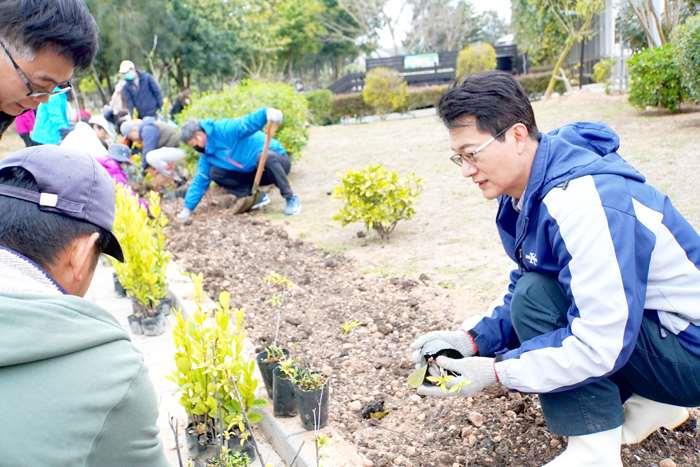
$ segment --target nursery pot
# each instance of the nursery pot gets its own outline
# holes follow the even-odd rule
[[[260,370],[267,394],[271,400],[273,396],[273,370],[279,365],[279,361],[271,362],[267,362],[267,350],[264,350],[256,355],[256,361]],[[282,349],[284,354],[285,358],[289,356],[289,351],[286,349]]]
[[[275,417],[291,417],[297,414],[297,409],[294,394],[294,384],[288,379],[287,379],[278,366],[273,371],[273,391],[272,389],[273,413]]]
[[[313,430],[322,428],[326,426],[328,419],[329,389],[329,382],[328,379],[321,389],[307,391],[295,386],[295,394],[300,417],[303,427],[307,430]]]
[[[115,291],[119,297],[126,297],[126,292],[123,286],[119,280],[116,274],[117,273],[113,273],[113,279]]]
[[[165,332],[166,324],[166,319],[164,315],[159,309],[156,314],[152,316],[146,316],[142,318],[141,325],[143,330],[143,334],[147,336],[157,336],[162,334]]]
[[[142,325],[142,317],[138,315],[132,314],[128,316],[128,321],[131,332],[135,335],[143,335],[144,331]]]
[[[196,455],[205,452],[213,443],[213,436],[209,429],[206,433],[198,434],[196,430],[196,422],[190,422],[187,426],[185,431],[187,448],[190,455]]]
[[[241,452],[247,456],[251,465],[256,458],[255,443],[252,437],[248,437],[241,445],[240,437],[234,434],[231,434],[227,442],[227,446],[229,450],[233,453]]]
[[[174,300],[169,296],[160,301],[158,308],[163,315],[167,317],[171,314],[171,311],[174,306]]]

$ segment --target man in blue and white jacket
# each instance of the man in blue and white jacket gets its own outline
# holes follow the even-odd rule
[[[463,175],[477,183],[486,199],[498,199],[497,227],[506,253],[519,267],[510,274],[510,286],[490,315],[454,331],[433,331],[418,338],[412,345],[416,364],[425,364],[424,355],[445,347],[459,351],[465,359],[436,358],[439,367],[459,373],[447,386],[461,385],[453,394],[424,384],[417,391],[425,395],[469,395],[495,382],[520,392],[537,393],[550,431],[569,437],[567,449],[546,466],[621,466],[620,445],[638,443],[661,426],[673,429],[688,418],[687,408],[700,404],[700,236],[668,200],[617,154],[619,139],[605,124],[586,122],[570,124],[544,135],[539,133],[530,103],[519,84],[507,73],[491,72],[468,78],[442,96],[438,112],[449,130],[454,162],[460,166]]]
[[[213,181],[238,198],[248,196],[251,192],[258,162],[264,145],[265,135],[262,130],[268,124],[278,126],[282,123],[283,115],[280,110],[273,108],[262,108],[237,119],[209,120],[188,120],[181,129],[181,141],[201,153],[196,173],[185,197],[185,207],[178,215],[178,221],[186,222],[199,203]],[[268,155],[260,183],[262,186],[274,184],[286,202],[284,213],[288,215],[297,215],[301,209],[299,197],[293,193],[287,177],[291,169],[291,160],[285,149],[278,140],[271,138]],[[259,208],[270,202],[268,195],[262,191],[251,210]]]

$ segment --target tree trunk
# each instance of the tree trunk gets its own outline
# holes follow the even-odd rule
[[[559,71],[576,41],[575,36],[569,36],[559,57],[556,62],[551,75],[550,80],[544,95],[543,99],[547,99],[550,97],[554,90],[555,85],[559,75]]]
[[[90,68],[93,80],[94,80],[103,105],[105,105],[109,102],[104,91],[101,85],[99,77],[95,68],[92,64]]]

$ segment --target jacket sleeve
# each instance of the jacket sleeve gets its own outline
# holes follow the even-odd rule
[[[149,86],[156,101],[157,106],[156,107],[158,110],[162,108],[163,101],[162,94],[160,87],[153,76],[149,74],[148,77],[149,82]]]
[[[510,273],[510,282],[501,302],[493,308],[491,315],[482,319],[473,327],[466,329],[474,338],[480,356],[492,357],[496,354],[515,347],[518,345],[518,340],[512,325],[510,318],[510,303],[515,285],[521,274],[517,268]]]
[[[551,248],[560,266],[558,280],[567,292],[571,303],[567,316],[568,326],[536,337],[525,342],[518,348],[502,355],[494,365],[501,382],[507,387],[525,392],[547,393],[566,390],[606,376],[616,371],[626,363],[635,346],[641,324],[646,290],[646,274],[654,242],[652,236],[638,234],[632,198],[625,191],[625,184],[617,178],[610,183],[597,186],[592,175],[571,180],[567,186],[552,189],[544,198]]]
[[[237,119],[227,119],[216,122],[217,129],[223,140],[227,142],[234,142],[251,135],[263,129],[267,123],[266,108],[261,108],[256,111]]]
[[[130,91],[130,86],[127,84],[125,84],[122,89],[122,95],[123,99],[126,103],[129,114],[129,115],[133,115],[134,103],[133,97]]]
[[[184,204],[190,211],[194,211],[209,187],[211,180],[209,173],[211,168],[211,165],[205,155],[201,155],[198,162],[197,171],[186,193]]]
[[[107,466],[123,466],[166,467],[170,464],[166,460],[158,435],[159,431],[157,425],[158,410],[156,395],[148,374],[146,367],[142,365],[140,370],[132,381],[125,395],[109,413],[100,432],[95,438],[85,465],[90,467]]]

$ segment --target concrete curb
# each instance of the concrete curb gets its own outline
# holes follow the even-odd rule
[[[317,467],[315,444],[315,433],[304,429],[298,417],[288,418],[278,418],[273,416],[271,402],[262,411],[263,420],[258,426],[281,459],[288,466],[294,461],[294,467]],[[319,431],[329,438],[329,442],[324,446],[320,455],[323,467],[350,467],[369,466],[374,465],[357,452],[354,445],[348,442],[335,430],[330,425]],[[196,307],[193,301],[193,284],[190,278],[184,274],[175,263],[171,262],[168,267],[167,273],[169,292],[173,297],[176,307],[181,309],[186,316],[194,311]],[[246,339],[244,351],[250,359],[255,360],[254,346],[250,340]],[[267,399],[263,382],[258,370],[256,377],[258,381],[258,397]],[[210,297],[206,297],[205,307],[213,307],[214,303]],[[331,405],[332,403],[332,386],[331,388]]]

